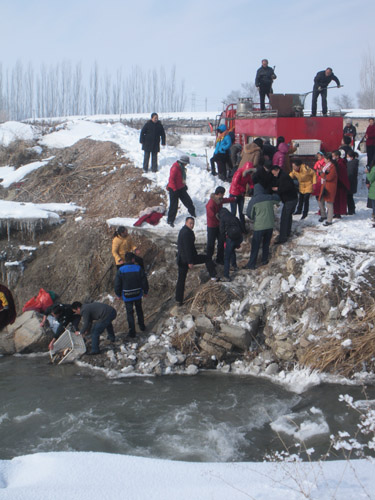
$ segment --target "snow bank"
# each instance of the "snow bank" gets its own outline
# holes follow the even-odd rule
[[[355,499],[365,497],[369,498],[375,486],[374,465],[372,460],[335,461],[322,463],[232,463],[224,464],[176,462],[100,453],[48,453],[23,456],[9,461],[0,461],[0,495],[3,500],[48,500],[52,499],[57,500],[100,500],[107,498],[114,500],[127,498],[133,500],[172,500],[211,499],[220,500],[252,498],[270,500],[310,498],[321,500],[335,498]]]
[[[31,141],[38,138],[40,134],[34,126],[27,124],[13,121],[9,121],[4,123],[0,124],[0,145],[6,147],[12,142],[16,140],[20,140]]]
[[[0,200],[0,220],[7,219],[32,220],[33,219],[54,219],[58,222],[59,218],[58,213],[71,212],[84,209],[83,208],[72,203],[59,203],[39,204],[8,201]]]
[[[25,176],[33,171],[38,169],[46,165],[53,157],[51,157],[41,161],[33,162],[20,167],[17,170],[13,167],[4,167],[0,168],[0,178],[5,179],[0,183],[4,188],[8,188],[13,183],[21,181]]]

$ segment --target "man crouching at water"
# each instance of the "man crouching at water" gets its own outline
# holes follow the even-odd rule
[[[98,302],[94,302],[86,304],[76,301],[71,306],[74,313],[80,315],[83,321],[83,325],[80,331],[74,332],[77,334],[83,334],[89,331],[89,330],[92,325],[91,334],[92,343],[90,355],[95,355],[100,353],[99,347],[100,335],[106,328],[108,336],[108,339],[113,342],[115,341],[115,336],[112,321],[116,318],[117,314],[116,310],[112,306]],[[92,326],[93,321],[97,322]]]

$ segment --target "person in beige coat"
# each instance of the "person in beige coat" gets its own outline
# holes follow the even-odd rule
[[[260,164],[263,158],[262,148],[263,142],[261,139],[258,138],[253,142],[245,145],[242,151],[240,164],[238,168],[241,168],[245,163],[250,162],[252,163],[254,168],[257,168]]]

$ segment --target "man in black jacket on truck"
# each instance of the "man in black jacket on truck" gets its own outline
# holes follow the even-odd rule
[[[311,117],[316,116],[317,112],[317,100],[319,95],[321,95],[322,103],[322,110],[323,116],[327,116],[327,88],[332,80],[336,82],[337,87],[341,87],[339,79],[333,74],[333,69],[329,67],[325,70],[319,71],[316,75],[314,79],[314,83],[312,97]]]
[[[262,59],[262,66],[258,69],[256,74],[255,85],[259,90],[261,110],[265,110],[265,96],[267,96],[269,100],[269,94],[272,93],[272,88],[273,80],[277,78],[273,68],[269,67],[267,59]]]

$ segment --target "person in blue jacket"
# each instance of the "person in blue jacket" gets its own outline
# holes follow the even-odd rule
[[[122,298],[125,304],[129,329],[128,336],[134,338],[136,335],[134,313],[134,306],[137,314],[139,328],[143,332],[146,328],[144,322],[144,318],[142,306],[142,296],[147,296],[149,288],[147,277],[142,267],[135,263],[135,255],[131,252],[127,252],[125,255],[125,264],[118,269],[115,280],[115,292],[118,298]]]
[[[221,180],[226,181],[227,179],[227,165],[228,163],[231,171],[233,167],[230,156],[230,150],[232,143],[232,139],[228,133],[226,125],[222,124],[217,129],[218,134],[214,154],[210,161],[211,167],[211,171],[212,175],[218,175]],[[215,162],[217,165],[218,173],[216,172],[215,167]]]

